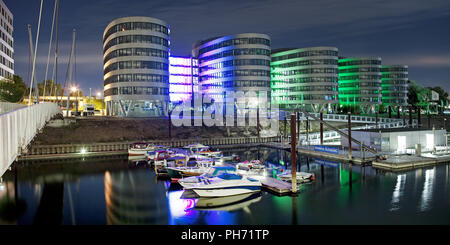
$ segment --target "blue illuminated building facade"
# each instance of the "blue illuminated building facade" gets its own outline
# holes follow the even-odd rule
[[[213,38],[195,43],[192,53],[193,57],[198,58],[199,70],[199,85],[202,93],[213,101],[220,102],[224,102],[225,97],[227,92],[231,91],[236,92],[248,92],[253,91],[257,94],[260,92],[267,92],[267,102],[270,102],[270,95],[271,91],[270,82],[271,41],[269,35],[254,33],[246,33]]]

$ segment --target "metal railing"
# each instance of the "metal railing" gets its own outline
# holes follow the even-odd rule
[[[42,129],[51,118],[57,114],[61,113],[61,111],[57,104],[51,103],[42,103],[29,106],[23,106],[19,107],[14,110],[4,113],[0,115],[0,176],[2,176],[22,151],[33,139],[40,129]]]
[[[20,108],[25,107],[25,105],[21,104],[12,103],[4,102],[0,102],[0,114],[2,114],[7,113]]]

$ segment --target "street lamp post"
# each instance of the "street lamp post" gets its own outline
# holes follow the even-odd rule
[[[77,94],[78,89],[76,87],[72,87],[71,90],[73,93],[76,93],[76,100],[75,107],[76,105],[75,112],[75,116],[77,116],[78,112],[78,92]],[[70,104],[70,101],[69,102]]]

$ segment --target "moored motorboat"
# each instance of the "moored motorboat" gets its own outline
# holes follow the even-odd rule
[[[178,180],[178,183],[185,188],[190,187],[196,184],[201,182],[206,179],[215,177],[221,174],[226,172],[229,173],[233,173],[235,172],[235,168],[230,166],[217,166],[209,168],[206,172],[205,172],[199,176],[195,176],[184,178]]]
[[[147,152],[151,151],[155,151],[157,149],[161,148],[161,146],[157,146],[149,143],[143,142],[135,142],[137,143],[133,143],[131,147],[129,147],[128,152],[129,156],[147,156]]]
[[[257,192],[261,191],[261,182],[255,179],[234,174],[227,173],[223,173],[218,176],[208,179],[206,179],[200,183],[194,185],[190,187],[186,188],[194,191],[198,196],[203,197],[221,197],[237,195],[249,193]]]
[[[245,170],[260,169],[264,169],[265,167],[263,163],[259,160],[254,160],[248,161],[249,160],[239,163],[236,165],[238,169]]]
[[[163,161],[164,159],[168,159],[170,156],[169,152],[165,150],[161,149],[160,150],[152,151],[148,151],[147,154],[147,159],[152,163],[158,161]]]
[[[177,155],[165,159],[163,160],[155,161],[154,164],[155,174],[156,172],[157,176],[164,177],[170,177],[169,173],[167,169],[169,167],[175,167],[184,166],[187,160],[187,156],[183,155]]]
[[[301,183],[310,182],[314,180],[315,179],[315,175],[313,173],[301,172],[296,172],[296,178],[297,182]],[[292,180],[292,174],[290,170],[286,170],[285,172],[276,175],[281,180],[291,182]]]
[[[207,157],[211,157],[218,158],[223,156],[223,153],[220,151],[214,151],[209,148],[211,147],[202,144],[196,143],[198,144],[193,144],[183,147],[183,149],[187,151],[192,155],[199,155]]]
[[[195,209],[202,210],[233,211],[246,208],[253,203],[259,202],[261,199],[261,193],[248,193],[244,194],[222,197],[216,197],[212,198],[206,197],[199,197],[195,205]]]
[[[187,177],[193,176],[197,176],[201,175],[207,171],[212,167],[214,162],[212,160],[208,159],[193,157],[191,156],[184,165],[178,166],[169,166],[169,164],[166,168],[169,175],[172,180],[173,181],[177,181],[182,178]]]

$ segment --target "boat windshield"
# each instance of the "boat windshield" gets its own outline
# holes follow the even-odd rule
[[[147,148],[148,144],[144,143],[135,143],[134,145],[133,143],[133,148],[139,149],[143,149]]]
[[[242,179],[242,176],[241,176],[234,174],[226,173],[226,172],[221,174],[217,177],[224,180],[237,180]]]

